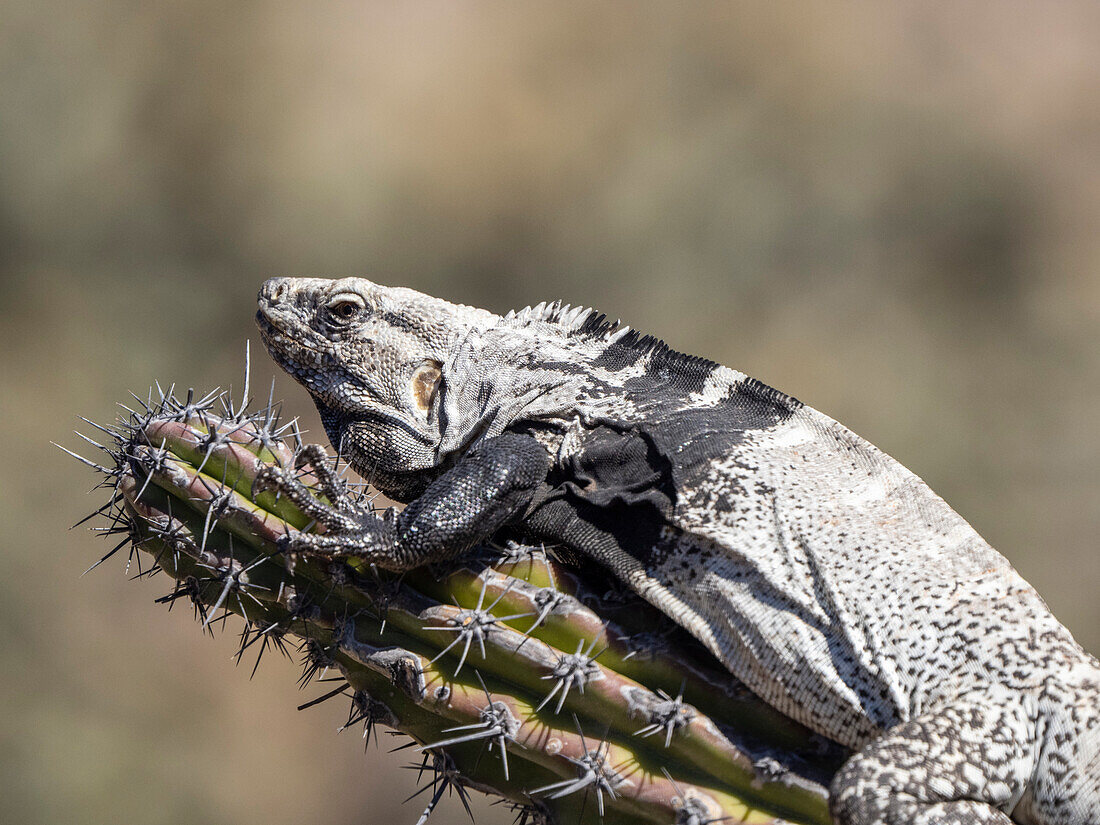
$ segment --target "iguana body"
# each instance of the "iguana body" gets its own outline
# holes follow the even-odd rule
[[[291,537],[290,550],[366,557],[383,568],[404,569],[460,553],[502,527],[599,563],[695,635],[747,686],[785,714],[855,751],[832,785],[831,806],[837,823],[1034,823],[1038,825],[1100,825],[1100,663],[1084,651],[1013,568],[914,474],[830,418],[734,370],[678,353],[586,310],[544,305],[504,316],[361,280],[277,279],[264,284],[258,320],[270,353],[313,395],[330,438],[355,469],[407,508],[399,514],[328,513],[329,534]]]

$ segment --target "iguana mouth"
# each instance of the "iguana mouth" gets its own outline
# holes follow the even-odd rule
[[[255,318],[262,339],[270,351],[273,340],[277,335],[286,335],[278,326],[271,321],[263,308],[257,310]]]
[[[262,306],[256,313],[256,321],[263,343],[273,358],[281,364],[304,364],[308,361],[316,361],[328,353],[320,348],[294,338],[290,332],[279,324],[272,317]],[[291,352],[305,352],[312,353],[315,358],[302,360],[291,356]]]

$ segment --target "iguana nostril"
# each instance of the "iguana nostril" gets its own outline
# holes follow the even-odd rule
[[[272,302],[279,302],[285,299],[289,290],[289,279],[285,278],[273,278],[266,281],[263,285],[261,291],[262,298]]]

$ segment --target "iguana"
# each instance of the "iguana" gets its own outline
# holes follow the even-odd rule
[[[269,352],[313,397],[330,441],[360,474],[406,508],[379,515],[353,509],[315,506],[327,533],[289,535],[286,550],[335,557],[357,556],[394,571],[457,555],[502,529],[603,567],[696,636],[738,678],[774,708],[853,751],[831,784],[830,811],[840,825],[952,823],[1100,825],[1100,663],[1079,646],[1030,585],[955,512],[908,469],[823,414],[735,370],[682,353],[590,310],[552,302],[501,315],[360,279],[279,278],[263,284],[257,321]],[[290,473],[272,470],[260,482],[304,501]]]

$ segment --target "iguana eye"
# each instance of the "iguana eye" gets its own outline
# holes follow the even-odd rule
[[[330,299],[326,305],[327,310],[333,318],[343,322],[349,322],[360,316],[365,310],[365,302],[359,295],[352,293],[341,293]]]

